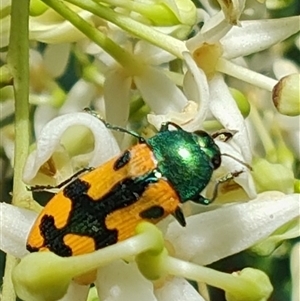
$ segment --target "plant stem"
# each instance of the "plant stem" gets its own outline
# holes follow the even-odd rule
[[[77,29],[83,33],[94,42],[98,45],[105,51],[109,54],[127,70],[131,74],[135,75],[139,73],[142,68],[140,61],[136,58],[130,53],[118,45],[99,30],[90,24],[73,11],[66,6],[62,1],[58,0],[43,0],[43,2],[53,9],[64,18],[74,25]]]
[[[29,140],[29,50],[28,29],[29,7],[29,0],[12,0],[11,11],[11,19],[10,38],[7,59],[9,69],[13,78],[13,82],[15,101],[15,141],[13,195],[12,204],[19,205],[28,199],[29,194],[22,180],[23,169],[28,152]],[[14,301],[16,297],[11,280],[11,272],[17,263],[17,259],[7,254],[2,296],[3,300],[8,301]]]
[[[67,1],[100,17],[115,24],[127,32],[158,47],[167,51],[172,54],[178,58],[183,58],[182,51],[188,51],[185,45],[185,43],[177,39],[162,33],[144,24],[138,22],[131,18],[124,15],[120,14],[105,6],[94,2],[89,0],[67,0]]]
[[[278,82],[277,80],[268,77],[264,75],[258,73],[251,70],[235,64],[225,59],[221,58],[220,58],[216,67],[217,71],[221,72],[241,80],[253,85],[259,87],[268,91],[272,91],[274,87]]]
[[[13,269],[17,264],[19,260],[16,258],[10,255],[7,255],[6,257],[5,270],[3,280],[2,298],[1,300],[11,301],[15,301],[16,300],[16,296],[13,285],[11,277],[12,271]]]
[[[164,268],[169,274],[193,280],[197,281],[204,282],[209,285],[219,288],[225,291],[236,291],[243,295],[243,292],[248,289],[249,285],[246,281],[233,276],[233,275],[222,272],[217,271],[203,266],[201,266],[172,257],[168,256],[164,262]]]
[[[28,199],[29,194],[22,180],[23,170],[28,153],[30,135],[29,131],[30,127],[29,116],[29,46],[28,29],[29,7],[29,0],[21,1],[22,5],[16,0],[12,1],[11,26],[9,48],[7,58],[8,66],[12,75],[15,101],[15,137],[14,170],[13,193],[13,205],[21,205],[23,200]]]
[[[253,125],[254,125],[257,134],[260,139],[265,151],[266,155],[270,160],[272,162],[277,162],[276,147],[270,135],[270,134],[266,128],[257,109],[255,105],[254,105],[252,106],[251,107],[251,111],[249,117],[251,120]]]

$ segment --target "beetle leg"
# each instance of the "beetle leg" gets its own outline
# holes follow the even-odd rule
[[[240,171],[231,172],[222,177],[218,179],[216,183],[213,191],[213,195],[210,201],[211,202],[212,202],[217,198],[218,194],[218,188],[220,184],[224,183],[233,179],[238,176],[245,171],[243,170],[238,170]]]
[[[197,198],[191,200],[195,203],[203,205],[208,205],[213,201],[210,199],[206,198],[201,195],[198,195]]]
[[[228,130],[224,129],[222,130],[221,130],[211,134],[211,137],[214,139],[218,138],[220,141],[225,142],[226,142],[232,138],[238,131],[234,130]]]
[[[222,177],[218,179],[214,187],[212,198],[207,198],[200,195],[196,198],[191,200],[197,204],[208,205],[214,201],[217,198],[218,194],[218,188],[220,184],[224,183],[233,179],[238,176],[242,173],[244,172],[244,170],[240,170],[240,171],[231,172]]]
[[[220,184],[224,183],[233,179],[238,176],[245,171],[243,170],[238,170],[240,171],[231,172],[222,177],[218,179],[216,184],[214,188],[213,196],[211,200],[212,201],[214,201],[216,198],[218,194],[218,188]]]
[[[186,223],[184,215],[181,208],[179,207],[177,207],[172,215],[174,216],[177,221],[178,221],[181,226],[185,227],[186,225]]]
[[[169,127],[170,125],[174,127],[178,130],[182,130],[182,128],[178,125],[175,123],[168,121],[161,124],[160,132],[167,131],[169,131]]]
[[[28,191],[41,191],[49,189],[59,189],[61,188],[72,181],[76,178],[81,174],[85,172],[88,172],[94,170],[94,167],[86,167],[78,171],[69,178],[55,186],[49,185],[37,185],[29,187],[26,187]]]

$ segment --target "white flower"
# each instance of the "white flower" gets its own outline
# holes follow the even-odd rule
[[[259,78],[259,74],[249,73],[249,78],[246,70],[238,70],[234,74],[234,65],[230,64],[226,65],[224,59],[233,59],[251,54],[260,51],[269,47],[290,36],[298,31],[299,17],[292,17],[283,19],[269,20],[241,21],[239,27],[231,27],[228,31],[224,33],[224,28],[217,29],[223,21],[210,28],[204,27],[196,36],[187,41],[187,45],[194,57],[200,68],[208,68],[197,60],[197,53],[204,47],[208,48],[199,57],[200,60],[207,50],[206,60],[203,64],[213,64],[209,59],[216,60],[215,69],[211,69],[212,75],[218,71],[235,76],[245,81],[252,83],[255,75]],[[211,112],[226,128],[235,129],[239,131],[234,138],[241,148],[246,162],[249,162],[251,157],[250,152],[250,148],[244,121],[226,87],[221,76],[217,74],[208,82],[211,82],[210,97],[211,98],[210,107]],[[214,57],[209,55],[210,47],[212,52],[220,51],[221,56]],[[271,85],[270,92],[277,81],[269,79]],[[224,114],[224,107],[231,118],[226,120],[228,114]],[[227,96],[221,97],[225,92]],[[265,87],[266,83],[260,83]],[[259,86],[259,81],[255,82]]]
[[[188,224],[186,228],[181,228],[174,222],[170,223],[165,235],[165,239],[172,242],[177,257],[203,265],[209,264],[223,258],[239,252],[250,247],[254,244],[264,239],[282,225],[295,218],[299,217],[299,213],[300,203],[299,194],[287,195],[277,192],[266,192],[259,195],[256,199],[246,203],[225,206],[216,210],[192,216],[187,219]],[[199,229],[204,229],[203,232]],[[216,251],[211,252],[212,249]]]
[[[130,86],[135,85],[144,101],[150,106],[151,110],[159,114],[165,114],[169,111],[182,111],[187,104],[187,99],[183,93],[169,77],[165,73],[165,69],[158,66],[169,62],[175,57],[169,54],[164,51],[145,42],[139,41],[133,48],[133,53],[138,62],[138,68],[130,70],[128,70],[115,64],[107,70],[104,86],[104,97],[106,105],[106,117],[109,122],[123,126],[125,125],[128,119],[129,111],[129,101],[132,94]],[[165,101],[167,98],[173,99],[171,104]],[[122,105],[118,102],[122,98]]]
[[[90,106],[93,101],[97,100],[97,96],[98,97],[95,85],[92,84],[83,79],[79,79],[72,87],[67,95],[65,95],[63,103],[61,106],[54,106],[50,99],[54,96],[49,93],[46,97],[48,98],[45,104],[41,103],[37,107],[34,114],[34,125],[35,135],[38,137],[43,127],[51,120],[57,116],[63,115],[67,113],[71,113],[80,112],[85,108]]]
[[[164,237],[173,247],[176,257],[197,263],[208,264],[246,249],[266,238],[279,227],[299,216],[299,195],[286,195],[274,192],[261,194],[258,199],[247,203],[231,205],[223,207],[187,218],[187,228],[181,228],[171,217],[163,221]],[[99,295],[104,300],[131,300],[143,293],[145,300],[164,301],[170,294],[179,300],[202,300],[189,283],[180,278],[165,281],[163,286],[159,288],[153,288],[153,284],[141,276],[139,271],[134,263],[127,264],[119,260],[99,269],[96,283]],[[78,113],[58,117],[49,123],[40,134],[36,150],[28,159],[25,175],[28,181],[34,177],[38,168],[46,162],[56,148],[65,130],[72,125],[83,125],[89,128],[94,135],[95,142],[95,148],[90,157],[91,162],[100,164],[117,152],[116,145],[110,133],[100,121],[86,113]],[[28,234],[37,214],[33,212],[5,204],[1,204],[1,233],[3,233],[0,248],[5,251],[18,257],[22,257],[27,253],[25,246]],[[86,300],[87,287],[78,285],[72,282],[67,293],[61,300],[73,300],[75,293],[78,301]],[[170,290],[173,286],[179,284],[184,290],[183,299],[179,299],[180,290]],[[129,289],[133,283],[137,286],[135,290]],[[115,254],[107,250],[108,256]],[[38,289],[38,282],[34,285]],[[92,261],[97,267],[97,262]],[[118,271],[116,275],[116,265]]]
[[[232,205],[187,218],[187,228],[181,228],[174,222],[169,224],[165,237],[173,246],[176,257],[203,264],[207,264],[241,251],[264,239],[282,225],[295,218],[299,218],[299,195],[288,196],[278,193],[264,193],[257,200],[244,204]],[[179,300],[203,300],[185,280],[179,279],[168,280],[160,288],[153,290],[153,284],[143,278],[133,262],[129,264],[119,261],[99,269],[96,284],[102,300],[131,300],[144,293],[144,300],[158,301],[163,300],[171,294]],[[27,234],[35,218],[33,212],[1,203],[1,214],[6,217],[1,224],[1,231],[4,231],[4,238],[1,242],[0,248],[19,257],[25,256],[25,245]],[[60,300],[73,300],[75,289],[78,301],[86,300],[87,287],[72,283],[68,290],[67,295]],[[176,290],[171,293],[170,289],[176,282],[185,287],[183,299],[179,299],[180,290]],[[8,227],[14,219],[16,223],[14,228]],[[130,289],[133,285],[137,286],[135,290]],[[187,299],[190,295],[195,299]],[[38,287],[38,283],[34,284]]]
[[[193,66],[193,61],[189,59],[187,55],[185,57],[190,70],[193,70],[194,78],[192,79],[195,83],[195,78],[201,78],[202,82],[196,82],[198,91],[203,91],[197,94],[200,99],[191,99],[199,103],[204,103],[200,106],[200,111],[207,108],[207,103],[211,113],[225,128],[239,131],[233,136],[233,141],[239,148],[244,162],[251,162],[252,158],[252,154],[245,122],[227,86],[218,71],[234,76],[240,79],[271,91],[277,82],[275,80],[263,77],[259,74],[246,69],[228,61],[228,59],[236,59],[267,48],[277,43],[295,33],[299,31],[299,16],[295,17],[272,20],[240,21],[240,27],[233,27],[225,22],[218,14],[209,19],[205,19],[203,27],[197,35],[186,42],[187,47],[192,54],[198,66],[204,70],[207,76],[207,79],[200,74]],[[251,198],[255,195],[253,184],[250,174],[245,182],[249,185],[242,185],[247,191]],[[151,121],[157,123],[157,121],[164,121],[163,116],[151,116]],[[186,124],[183,121],[184,128],[195,126],[193,119]],[[207,90],[207,86],[206,82],[208,82],[209,90],[207,94],[202,92]],[[207,112],[202,112],[202,116],[206,116]],[[166,118],[169,118],[171,114],[169,112]],[[200,120],[196,118],[197,123]]]
[[[246,15],[251,17],[251,3],[244,0],[218,1],[221,10],[207,1],[199,1],[205,9],[198,9],[196,22],[194,4],[189,0],[154,2],[111,0],[100,2],[71,0],[64,2],[31,0],[30,39],[50,44],[43,52],[31,51],[30,70],[30,103],[36,105],[33,124],[36,140],[24,170],[24,180],[31,185],[40,184],[57,185],[83,167],[97,167],[119,153],[120,149],[114,137],[101,121],[85,113],[74,113],[87,106],[95,106],[108,121],[124,127],[129,126],[128,119],[132,100],[143,100],[151,110],[148,119],[158,130],[164,121],[173,121],[189,132],[203,128],[212,131],[220,126],[237,133],[229,142],[216,141],[222,152],[222,166],[215,172],[211,182],[229,172],[244,171],[234,180],[242,186],[245,192],[232,197],[230,193],[236,190],[236,184],[229,182],[219,187],[220,201],[231,199],[229,204],[221,206],[217,203],[207,207],[187,203],[182,206],[188,224],[184,229],[170,216],[157,225],[161,232],[152,225],[142,223],[137,226],[137,236],[88,254],[63,258],[49,252],[28,253],[25,247],[29,231],[37,217],[36,213],[3,203],[0,204],[0,250],[22,259],[12,274],[15,290],[24,301],[41,301],[47,296],[47,301],[84,301],[98,294],[101,300],[109,301],[141,299],[151,301],[180,300],[204,301],[203,297],[184,279],[191,279],[224,289],[228,300],[266,300],[272,289],[266,274],[247,268],[230,275],[199,266],[208,264],[250,248],[260,255],[270,254],[283,240],[299,236],[299,193],[299,181],[291,170],[297,154],[288,149],[282,136],[286,133],[297,153],[299,130],[297,117],[284,118],[271,110],[272,102],[262,104],[262,100],[270,98],[270,93],[261,97],[255,87],[271,92],[278,81],[260,74],[247,56],[267,49],[299,31],[299,16],[273,20],[242,20]],[[251,113],[245,121],[222,74],[229,75],[253,86],[242,90],[251,103]],[[83,75],[68,93],[60,87],[57,80],[65,71],[72,48],[70,43],[75,42],[75,56],[82,68]],[[1,3],[1,47],[5,49],[8,43],[10,23],[10,0]],[[13,125],[1,130],[4,151],[13,164]],[[72,280],[81,274],[98,269],[93,290]],[[293,299],[297,298],[297,268],[294,264],[296,245],[291,257],[293,284]],[[186,35],[197,22],[203,22],[203,26],[195,36],[186,41]],[[249,145],[248,128],[256,130],[255,144]],[[284,74],[278,64],[270,68],[278,79]],[[296,81],[290,81],[290,86],[295,89],[293,95],[294,106],[298,103]],[[255,185],[245,163],[251,163],[253,152],[256,157],[252,162]],[[174,58],[179,59],[182,66],[174,68]],[[291,115],[298,114],[293,106],[287,112]],[[212,188],[208,186],[205,194],[210,197]],[[18,202],[17,184],[13,195]],[[256,189],[267,192],[256,194]],[[58,14],[53,8],[65,16],[68,20]],[[99,46],[107,53],[99,52]],[[162,9],[165,13],[156,15]],[[19,166],[15,175],[20,174]],[[159,278],[159,282],[149,281]]]
[[[67,150],[72,147],[74,141],[70,141],[68,137],[74,140],[79,138],[82,135],[89,135],[84,130],[84,128],[88,128],[92,133],[94,137],[94,150],[87,156],[89,157],[88,161],[91,167],[94,167],[104,163],[118,153],[119,153],[119,148],[111,133],[106,128],[102,122],[86,113],[71,113],[57,117],[46,124],[46,125],[40,133],[37,141],[36,150],[29,155],[25,168],[23,177],[25,182],[30,183],[35,178],[40,167],[48,161],[53,154],[59,147],[61,144]],[[63,135],[68,130],[70,131],[64,140]],[[87,146],[86,142],[85,145],[81,145],[83,150]],[[59,178],[57,180],[57,184],[63,179]],[[74,135],[72,133],[72,127],[76,127],[73,130]],[[63,141],[66,143],[63,145]]]
[[[47,9],[44,13],[38,16],[30,18],[29,26],[30,36],[31,39],[46,43],[52,44],[65,43],[69,43],[80,40],[85,38],[85,35],[77,29],[70,23],[64,19],[52,9]],[[92,14],[86,11],[81,10],[77,10],[77,13],[84,19],[90,22],[92,22],[94,18]]]

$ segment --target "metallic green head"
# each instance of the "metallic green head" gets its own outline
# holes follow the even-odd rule
[[[201,150],[202,151],[206,154],[208,159],[210,162],[213,169],[217,169],[221,164],[221,155],[219,147],[217,145],[214,140],[208,133],[204,131],[198,130],[193,133]]]
[[[198,200],[201,192],[207,185],[211,178],[213,171],[221,165],[221,156],[219,148],[215,143],[212,137],[207,133],[203,131],[197,131],[193,133],[187,132],[182,129],[178,126],[171,123],[177,130],[172,131],[168,130],[169,123],[164,125],[158,134],[146,141],[152,149],[157,162],[157,169],[162,175],[172,186],[180,198],[181,202],[185,202],[189,200]]]

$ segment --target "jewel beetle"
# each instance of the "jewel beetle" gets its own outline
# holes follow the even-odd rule
[[[211,201],[201,195],[202,190],[206,187],[211,178],[213,171],[221,165],[221,153],[213,137],[204,131],[187,132],[174,123],[168,122],[162,125],[158,133],[149,139],[145,139],[137,134],[128,130],[111,125],[101,120],[110,129],[124,132],[138,138],[138,143],[102,165],[72,180],[48,202],[33,225],[27,241],[27,249],[32,252],[41,251],[50,251],[64,257],[88,253],[116,243],[134,235],[135,228],[140,221],[145,220],[156,223],[171,213],[181,225],[185,227],[186,221],[179,204],[190,201],[202,204],[207,204]]]

